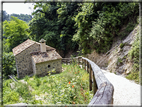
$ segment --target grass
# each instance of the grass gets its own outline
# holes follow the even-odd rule
[[[137,83],[141,82],[139,80],[139,72],[132,72],[125,77],[128,79],[133,80]]]
[[[44,77],[39,77],[35,76],[31,77],[26,76],[23,80],[27,82],[27,85],[23,83],[19,82],[20,83],[16,84],[14,89],[11,89],[10,85],[13,81],[9,79],[10,80],[5,80],[3,84],[3,93],[4,99],[3,97],[4,104],[24,103],[33,104],[89,104],[89,103],[93,97],[93,92],[88,90],[89,86],[89,74],[84,70],[80,68],[77,64],[65,65],[63,64],[62,66],[64,70],[62,73],[58,74],[52,74],[52,76],[49,72],[49,75]]]
[[[139,80],[141,79],[139,73],[140,72],[139,67],[140,66],[139,63],[139,57],[140,53],[139,55],[140,47],[139,48],[140,44],[139,32],[137,32],[136,35],[137,36],[133,44],[132,43],[132,47],[128,54],[128,58],[130,59],[133,64],[132,65],[132,69],[129,75],[128,73],[128,76],[125,77],[128,79],[133,80],[137,83],[140,83],[142,86],[142,82]],[[139,30],[140,29],[136,30],[139,31]]]

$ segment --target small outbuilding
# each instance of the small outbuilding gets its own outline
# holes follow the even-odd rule
[[[26,76],[27,75],[37,75],[42,76],[46,75],[51,71],[54,69],[55,69],[56,73],[60,73],[62,70],[61,59],[63,58],[56,52],[55,48],[48,46],[45,44],[45,40],[41,39],[40,42],[40,43],[27,39],[29,40],[27,40],[19,45],[17,47],[13,48],[13,53],[15,57],[16,62],[17,74],[18,78],[22,78]]]

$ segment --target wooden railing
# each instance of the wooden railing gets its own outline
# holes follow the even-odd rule
[[[87,105],[90,107],[90,106],[99,105],[108,105],[113,104],[113,96],[114,88],[113,86],[105,76],[101,70],[95,63],[88,59],[80,56],[81,57],[69,58],[64,58],[62,59],[62,63],[71,64],[69,63],[76,62],[84,69],[89,73],[89,90],[91,91],[93,88],[93,94],[94,94],[93,98],[89,104]]]

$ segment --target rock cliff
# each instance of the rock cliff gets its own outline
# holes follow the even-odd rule
[[[139,26],[134,27],[136,28],[124,39],[122,41],[119,37],[114,39],[112,47],[106,54],[97,54],[94,50],[91,54],[87,54],[86,57],[91,60],[93,61],[99,66],[103,69],[108,70],[106,71],[112,72],[119,75],[122,74],[122,75],[126,75],[130,73],[132,68],[132,63],[129,58],[128,55],[128,54],[131,49],[133,43],[136,38],[137,34],[139,31]]]

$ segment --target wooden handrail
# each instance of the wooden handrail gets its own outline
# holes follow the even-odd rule
[[[63,58],[62,61],[64,63],[69,63],[73,61],[71,60],[75,60],[79,63],[77,64],[81,64],[83,69],[85,69],[89,74],[89,90],[91,91],[93,87],[93,91],[94,95],[93,98],[89,104],[87,105],[90,107],[90,106],[101,105],[106,105],[108,106],[109,104],[113,104],[113,96],[114,88],[113,86],[105,76],[101,70],[95,63],[88,59],[80,56],[79,57],[71,58]]]

